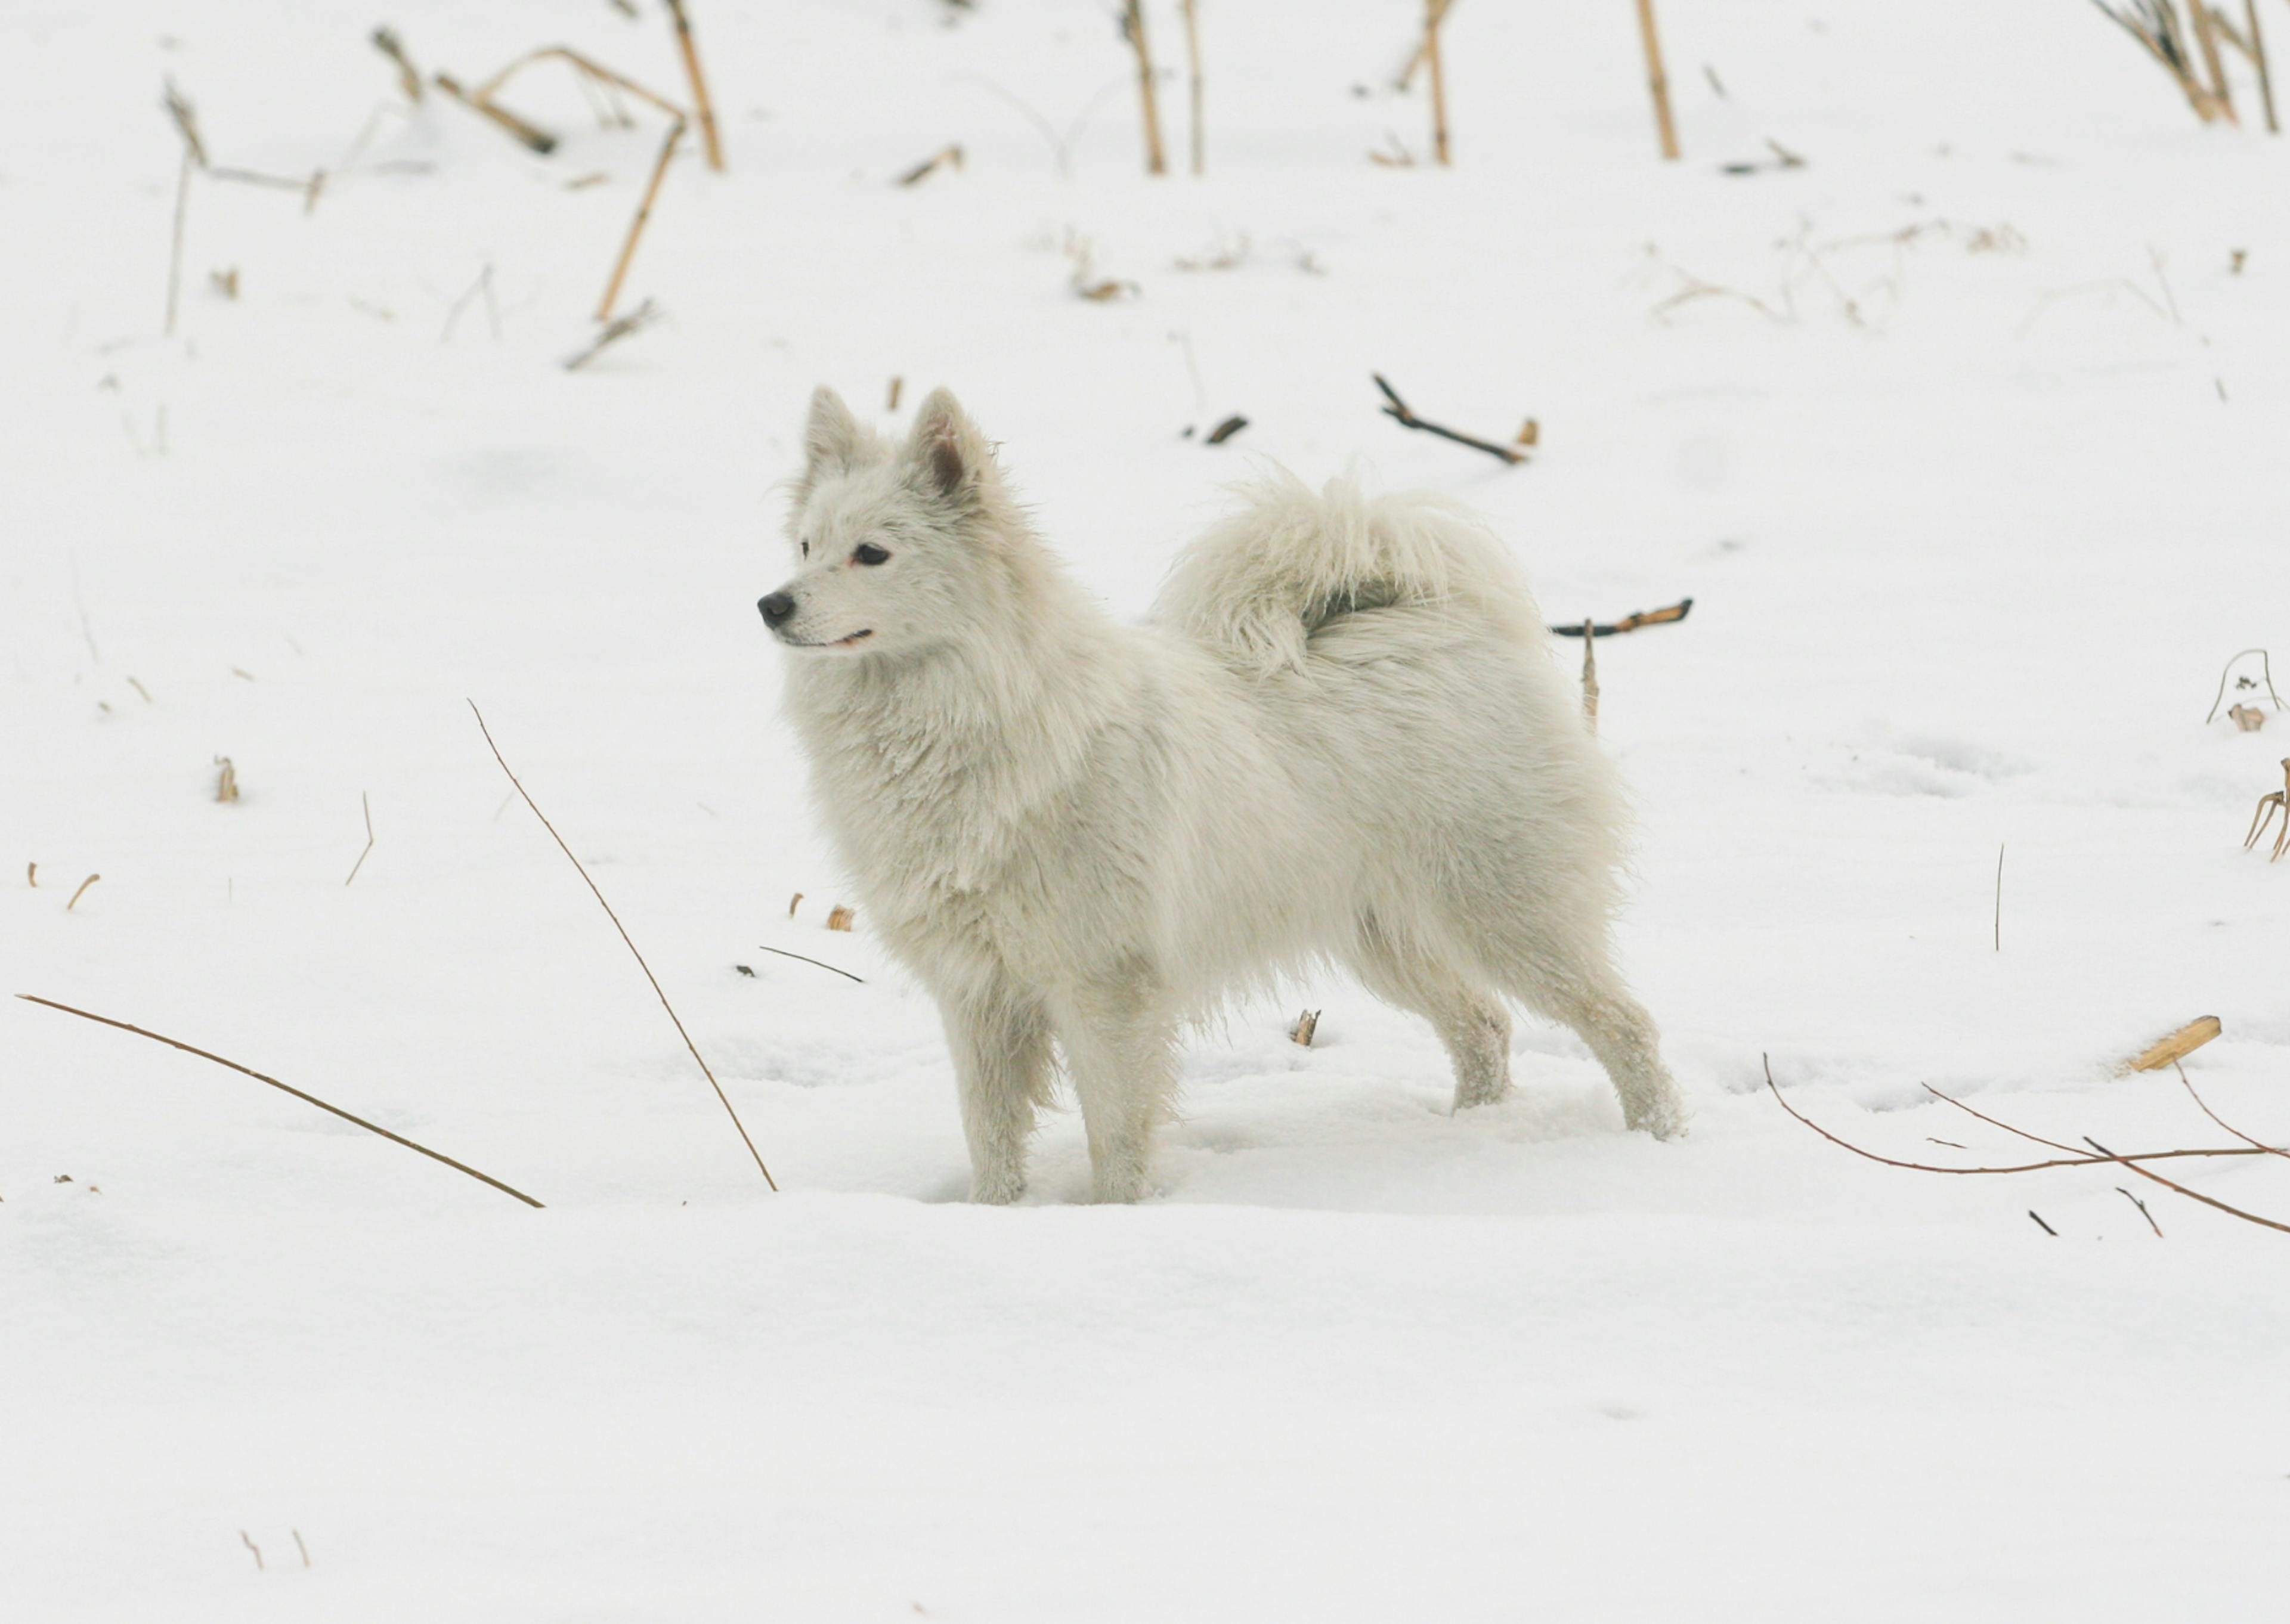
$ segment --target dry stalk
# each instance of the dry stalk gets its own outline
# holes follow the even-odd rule
[[[2232,675],[2234,666],[2253,652],[2259,655],[2262,662],[2262,680],[2277,711],[2286,708],[2284,702],[2272,685],[2270,673],[2270,654],[2267,649],[2260,647],[2243,650],[2233,655],[2222,668],[2214,704],[2205,717],[2206,726],[2217,716],[2220,705],[2224,702],[2229,677]],[[2238,689],[2255,689],[2259,684],[2246,676],[2237,680]]]
[[[165,84],[164,105],[177,128],[183,145],[172,221],[164,332],[171,339],[176,332],[188,195],[193,170],[206,167],[208,159],[193,107],[170,78]]]
[[[2207,82],[2207,90],[2229,123],[2238,124],[2218,44],[2214,14],[2206,0],[2188,0],[2193,31]]]
[[[840,968],[800,954],[764,944],[757,944],[761,950],[797,960],[836,973],[863,986],[864,979]]]
[[[2284,827],[2274,845],[2269,861],[2278,860],[2290,847],[2290,758],[2285,758],[2282,764],[2285,771],[2285,789],[2272,792],[2259,798],[2254,816],[2253,823],[2244,844],[2244,850],[2251,850],[2263,836],[2278,811],[2283,814]]]
[[[2127,1188],[2118,1185],[2117,1189],[2130,1201],[2148,1222],[2158,1238],[2164,1238],[2160,1227],[2143,1201]]]
[[[2220,1036],[2223,1025],[2216,1016],[2203,1016],[2164,1036],[2126,1063],[2126,1070],[2134,1072],[2152,1071],[2176,1063],[2198,1048]]]
[[[949,165],[957,170],[962,169],[964,162],[964,150],[958,143],[951,143],[898,176],[893,184],[901,187],[913,187],[944,165]]]
[[[1205,438],[1204,443],[1212,446],[1220,445],[1246,428],[1251,420],[1242,414],[1233,414],[1217,424]]]
[[[664,0],[677,32],[679,50],[686,72],[709,166],[720,173],[725,168],[717,126],[684,0]]]
[[[133,1025],[32,995],[20,994],[19,998],[142,1036],[210,1060],[277,1089],[371,1132],[461,1172],[537,1209],[544,1204],[475,1169],[276,1079],[210,1052]]]
[[[805,894],[799,892],[793,894],[788,908],[788,917],[791,919],[795,916],[799,906]]]
[[[581,352],[567,359],[564,364],[567,372],[581,370],[607,347],[650,324],[658,314],[652,300],[647,297],[634,311],[608,322],[591,342]]]
[[[2000,915],[2001,895],[2006,845],[2000,842],[1995,885],[1995,896],[1993,937],[1993,950],[2000,954]]]
[[[2245,0],[2246,35],[2242,45],[2256,70],[2266,127],[2270,133],[2278,134],[2279,131],[2270,80],[2270,70],[2255,0]]]
[[[1190,171],[1196,178],[1205,175],[1204,88],[1197,13],[1197,0],[1181,0],[1181,11],[1186,32],[1189,75]]]
[[[851,932],[855,927],[855,912],[849,906],[838,905],[830,909],[826,927],[830,931]]]
[[[2202,123],[2211,123],[2232,114],[2198,75],[2172,0],[2121,0],[2122,9],[2106,0],[2092,0],[2096,8],[2141,44],[2174,81]],[[2201,0],[2196,0],[2198,25],[2201,20]]]
[[[386,26],[376,28],[370,38],[375,48],[393,62],[398,72],[401,90],[409,100],[419,103],[426,98],[421,78],[405,53],[402,43],[395,31]]]
[[[1165,174],[1166,169],[1157,110],[1156,82],[1141,0],[1125,0],[1121,24],[1124,36],[1137,57],[1148,173],[1156,176]]]
[[[1590,732],[1595,734],[1597,731],[1599,692],[1596,672],[1595,652],[1596,636],[1595,622],[1586,620],[1580,632],[1583,644],[1582,692],[1584,714]]]
[[[597,900],[630,951],[681,1037],[726,1111],[767,1184],[775,1193],[778,1188],[733,1105],[693,1040],[646,962],[598,887],[506,762],[473,700],[469,705],[488,746],[517,794],[537,817]]]
[[[1672,114],[1668,83],[1661,51],[1653,0],[1637,0],[1637,11],[1645,52],[1661,155],[1665,160],[1675,161],[1681,156]]]
[[[476,110],[496,120],[514,134],[522,130],[535,137],[542,133],[500,108],[496,97],[509,79],[530,66],[550,60],[562,60],[598,84],[623,90],[668,116],[670,125],[594,319],[609,321],[665,175],[690,122],[683,108],[638,84],[580,53],[560,45],[541,48],[514,60],[474,90],[465,93],[439,76],[438,82]],[[556,138],[542,136],[547,144],[534,148],[544,153],[553,148]],[[526,133],[518,137],[533,145]]]
[[[492,122],[539,156],[548,156],[557,146],[557,138],[536,127],[510,112],[479,100],[463,88],[457,79],[441,71],[434,76],[434,83],[450,97]]]
[[[27,873],[28,885],[32,888],[37,888],[36,875],[36,861],[28,862]]]
[[[1431,95],[1435,159],[1442,166],[1451,165],[1450,147],[1439,31],[1453,0],[1425,0],[1425,18],[1421,59],[1427,67]]]
[[[1308,1010],[1301,1013],[1291,1033],[1292,1040],[1301,1046],[1311,1047],[1317,1029],[1317,1024],[1322,1011]]]
[[[87,890],[101,879],[100,873],[91,873],[74,892],[67,905],[67,911],[71,911]]]
[[[370,799],[367,792],[362,791],[361,799],[367,837],[365,845],[345,881],[346,888],[353,882],[376,842],[371,817]]]
[[[220,756],[215,758],[218,773],[215,798],[220,804],[236,803],[240,797],[240,789],[233,762],[228,756]]]

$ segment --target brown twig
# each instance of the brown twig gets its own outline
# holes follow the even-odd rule
[[[1878,1155],[1837,1136],[1791,1107],[1774,1083],[1768,1057],[1765,1059],[1765,1076],[1769,1089],[1786,1113],[1825,1140],[1862,1158],[1902,1169],[1953,1175],[2012,1174],[2063,1167],[2088,1166],[2112,1160],[2146,1162],[2200,1157],[2242,1156],[2263,1154],[2262,1150],[2238,1148],[2199,1148],[2133,1154],[2126,1157],[2097,1157],[2073,1152],[2068,1158],[2005,1166],[1950,1167],[1903,1161]],[[2058,1149],[2071,1148],[2004,1124],[1926,1084],[1926,1089],[1946,1102],[2008,1132]]]
[[[1434,123],[1434,147],[1436,162],[1443,167],[1452,164],[1439,34],[1441,27],[1453,0],[1425,0],[1425,18],[1421,59],[1428,69]]]
[[[91,873],[75,891],[67,904],[67,911],[73,911],[77,902],[91,887],[101,879],[100,873]]]
[[[685,68],[709,166],[720,172],[725,168],[717,126],[684,0],[664,0],[677,32],[679,50]]]
[[[1158,117],[1155,79],[1141,0],[1125,0],[1121,22],[1123,36],[1134,51],[1138,63],[1148,172],[1155,176],[1165,175],[1166,168]]]
[[[797,960],[836,973],[860,984],[864,984],[864,979],[852,972],[803,955],[762,944],[757,944],[761,950]]]
[[[1249,420],[1244,415],[1233,414],[1216,425],[1205,438],[1204,443],[1209,445],[1220,445],[1249,426]]]
[[[1648,612],[1637,612],[1612,623],[1586,622],[1589,636],[1601,637],[1627,634],[1645,627],[1679,622],[1686,618],[1695,600],[1688,596],[1675,604]],[[1569,636],[1585,636],[1585,625],[1558,625],[1549,628],[1556,635]]]
[[[769,1187],[776,1193],[777,1186],[719,1082],[716,1078],[632,939],[589,873],[510,768],[472,700],[469,705],[490,749],[520,797],[535,814],[604,909],[640,967],[685,1044],[723,1105]]]
[[[1389,404],[1380,409],[1406,428],[1429,433],[1485,452],[1513,466],[1528,461],[1525,454],[1514,449],[1457,432],[1418,417],[1381,374],[1377,373],[1371,376]]]
[[[2119,1186],[2115,1188],[2129,1200],[2150,1224],[2151,1228],[2158,1238],[2164,1238],[2160,1227],[2143,1201],[2127,1188]]]
[[[2057,1232],[2032,1209],[2029,1209],[2027,1215],[2038,1225],[2047,1236],[2057,1236]]]
[[[1676,161],[1681,156],[1671,110],[1668,82],[1661,55],[1652,0],[1637,0],[1637,12],[1641,32],[1661,154],[1664,160]]]
[[[2191,1189],[2108,1150],[2096,1140],[2085,1136],[2085,1140],[2109,1160],[2118,1163],[2134,1173],[2211,1207],[2268,1228],[2290,1235],[2290,1225],[2262,1217]]]
[[[33,995],[19,994],[19,998],[142,1036],[210,1060],[281,1091],[367,1131],[449,1166],[537,1209],[543,1204],[491,1176],[276,1079],[201,1048],[131,1024]]]
[[[2265,1144],[2228,1124],[2217,1116],[2196,1091],[2182,1067],[2174,1062],[2174,1067],[2189,1095],[2207,1117],[2224,1131],[2246,1144],[2266,1153],[2290,1158],[2290,1150]]]

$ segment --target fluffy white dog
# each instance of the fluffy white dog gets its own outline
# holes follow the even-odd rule
[[[954,1060],[977,1201],[1008,1203],[1023,1193],[1028,1142],[1052,1090],[1053,1042],[1079,1096],[1099,1200],[1131,1201],[1148,1192],[1153,1130],[1172,1113],[1177,1033],[1229,994],[1326,959],[1342,963],[1378,996],[1429,1019],[1453,1057],[1458,1108],[1495,1101],[1508,1088],[1509,998],[1577,1030],[1611,1075],[1629,1126],[1671,1136],[1683,1120],[1653,1024],[1610,967],[1608,941],[1623,820],[1616,779],[1585,726],[1533,601],[1494,538],[1459,508],[1427,495],[1368,497],[1343,480],[1316,494],[1285,473],[1260,481],[1241,510],[1195,542],[1176,564],[1150,628],[1121,626],[1072,582],[1029,524],[979,430],[946,390],[928,397],[904,446],[886,444],[824,388],[813,396],[789,527],[800,571],[758,607],[793,659],[787,693],[828,826],[881,938],[937,996]]]

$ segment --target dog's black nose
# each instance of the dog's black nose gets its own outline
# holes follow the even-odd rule
[[[795,599],[785,591],[776,591],[760,599],[757,607],[767,624],[775,628],[787,620],[794,612],[797,606]]]

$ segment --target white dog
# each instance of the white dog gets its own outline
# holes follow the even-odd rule
[[[955,1062],[976,1201],[1010,1203],[1023,1193],[1028,1142],[1052,1088],[1053,1041],[1079,1096],[1099,1200],[1132,1201],[1148,1191],[1152,1132],[1173,1112],[1177,1032],[1233,991],[1327,959],[1346,964],[1377,995],[1429,1020],[1453,1057],[1458,1108],[1495,1101],[1508,1089],[1509,998],[1573,1028],[1609,1071],[1629,1125],[1667,1138],[1683,1127],[1653,1024],[1608,963],[1623,812],[1614,776],[1584,724],[1534,604],[1493,537],[1455,507],[1421,494],[1370,499],[1343,480],[1317,494],[1283,473],[1255,484],[1245,507],[1182,555],[1148,629],[1119,625],[1067,577],[1005,486],[988,442],[947,391],[929,396],[904,447],[885,444],[825,388],[813,396],[789,528],[800,572],[758,606],[794,659],[787,692],[830,832],[884,941],[937,996]]]

